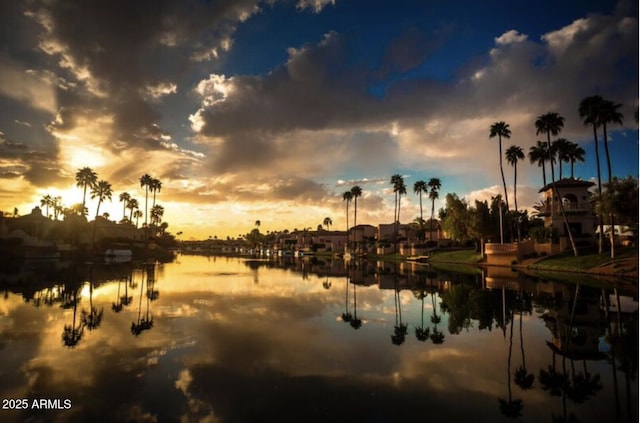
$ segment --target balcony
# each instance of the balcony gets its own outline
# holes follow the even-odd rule
[[[570,214],[584,214],[592,212],[592,205],[588,202],[564,202],[563,204],[565,213]],[[538,214],[542,216],[547,216],[552,214],[560,214],[560,205],[557,203],[554,204],[546,204],[538,209]]]

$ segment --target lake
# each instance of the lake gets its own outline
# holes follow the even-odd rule
[[[245,422],[489,422],[517,420],[524,422],[638,422],[638,283],[618,286],[577,275],[526,275],[500,268],[483,269],[402,263],[364,262],[306,258],[278,260],[180,255],[172,263],[78,264],[54,261],[3,264],[0,275],[0,385],[2,422],[42,421]]]

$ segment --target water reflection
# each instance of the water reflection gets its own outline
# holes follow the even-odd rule
[[[0,274],[0,288],[6,292],[0,303],[0,363],[4,363],[1,396],[59,396],[73,399],[73,418],[59,410],[12,414],[6,421],[107,419],[112,421],[165,420],[253,421],[257,420],[352,421],[422,421],[426,406],[433,421],[518,419],[522,421],[637,421],[638,393],[637,289],[626,284],[614,287],[605,281],[522,274],[505,269],[448,268],[405,263],[349,262],[325,259],[242,260],[233,258],[180,256],[180,263],[133,263],[107,266],[87,263],[28,263],[17,271]],[[113,313],[103,314],[104,307],[111,307]]]

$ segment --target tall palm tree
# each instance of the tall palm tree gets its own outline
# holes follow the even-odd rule
[[[585,154],[586,154],[585,150],[576,143],[570,142],[570,146],[567,157],[570,163],[571,167],[571,179],[574,179],[574,166],[576,162],[585,163]]]
[[[143,216],[142,211],[136,208],[134,212],[133,210],[133,217],[137,218],[136,219],[136,224],[135,222],[136,229],[138,226],[138,220]]]
[[[325,217],[323,221],[323,224],[327,227],[327,231],[329,231],[330,227],[333,223],[332,224],[332,219],[329,217]]]
[[[130,211],[129,221],[132,222],[133,220],[133,216],[135,211],[139,209],[139,204],[138,200],[134,198],[130,198],[127,202],[126,206]]]
[[[420,223],[421,227],[423,226],[424,222],[423,216],[422,197],[422,193],[426,193],[428,192],[428,188],[426,182],[422,180],[420,180],[415,182],[413,188],[413,192],[419,196],[420,212]]]
[[[354,226],[357,226],[357,200],[362,194],[362,188],[357,185],[356,185],[351,188],[351,192],[354,203]]]
[[[255,223],[256,228],[259,229],[260,225],[261,225],[261,221],[260,220],[256,220]]]
[[[164,213],[164,209],[165,208],[160,205],[154,205],[151,209],[150,213],[151,217],[151,224],[154,225],[160,225]]]
[[[564,126],[564,117],[555,112],[549,112],[538,117],[535,122],[536,134],[546,133],[547,137],[547,144],[549,151],[552,151],[551,142],[551,135],[557,136],[561,131]],[[552,194],[554,198],[558,203],[566,232],[569,238],[570,243],[573,250],[574,256],[578,257],[578,252],[570,229],[568,223],[562,202],[562,200],[556,187],[554,169],[552,163],[551,170]]]
[[[395,222],[395,235],[396,239],[394,245],[398,246],[397,245],[398,229],[400,220],[401,202],[401,196],[406,194],[407,192],[403,177],[398,174],[391,176],[391,182],[393,185],[393,190],[395,194],[396,204],[395,211],[396,209]]]
[[[91,199],[97,198],[98,202],[96,212],[96,219],[99,215],[99,210],[101,205],[103,201],[112,199],[112,195],[113,193],[112,188],[110,183],[104,180],[101,180],[92,187],[91,192]]]
[[[601,96],[597,95],[594,96],[586,97],[579,103],[579,115],[583,120],[583,124],[587,126],[591,125],[593,130],[597,173],[598,189],[598,197],[602,197],[602,184],[600,160],[598,137],[597,130],[600,125],[600,121],[599,116],[604,100]],[[599,253],[603,253],[603,235],[604,231],[603,226],[603,220],[602,215],[599,215],[599,223],[598,246]]]
[[[612,176],[612,168],[608,144],[607,124],[612,123],[623,124],[623,115],[617,110],[623,105],[617,104],[611,101],[605,100],[602,104],[598,116],[598,120],[602,127],[606,158],[608,166],[608,180],[609,186],[611,186]],[[613,213],[609,214],[611,229],[610,233],[611,239],[610,244],[611,258],[615,258],[615,242],[614,219]]]
[[[83,188],[83,200],[82,205],[84,210],[86,203],[86,198],[87,188],[92,188],[96,183],[98,178],[96,173],[92,169],[88,167],[84,167],[77,171],[75,177],[77,184],[77,186]]]
[[[559,180],[563,179],[563,170],[562,166],[563,162],[570,162],[569,154],[571,147],[571,142],[564,138],[559,138],[552,142],[552,145],[554,156],[557,156],[559,167]]]
[[[148,215],[148,194],[150,189],[153,184],[153,179],[150,175],[146,174],[144,174],[140,179],[140,186],[145,188],[145,226],[147,225],[148,221],[147,219]]]
[[[95,245],[95,236],[96,232],[97,218],[99,215],[99,210],[101,205],[103,201],[107,200],[111,200],[112,196],[112,188],[110,183],[104,180],[101,180],[92,187],[91,192],[91,199],[98,198],[98,202],[94,221],[93,234],[93,242]]]
[[[608,144],[607,125],[615,123],[622,125],[624,117],[618,110],[623,105],[617,104],[611,101],[605,100],[601,106],[598,115],[598,120],[603,129],[603,137],[605,149],[605,153],[608,167],[608,182],[611,183],[612,177],[612,168]]]
[[[502,121],[493,124],[490,128],[490,133],[489,138],[493,138],[497,136],[499,139],[499,150],[500,170],[504,189],[505,197],[505,201],[507,209],[509,211],[509,206],[507,190],[504,174],[502,162],[502,138],[510,138],[511,134],[509,127],[509,125]]]
[[[124,221],[126,218],[126,210],[128,203],[131,198],[131,196],[128,192],[124,192],[119,195],[119,201],[123,203],[123,216],[122,220]]]
[[[429,192],[429,198],[432,202],[430,224],[430,240],[432,240],[433,232],[433,228],[435,205],[435,201],[439,196],[439,191],[441,187],[441,180],[438,178],[430,178],[428,185],[430,189]]]
[[[514,202],[516,217],[516,222],[518,238],[518,243],[520,240],[520,228],[518,216],[517,193],[517,162],[520,160],[524,160],[525,156],[522,148],[518,146],[512,145],[506,150],[505,155],[506,160],[514,167]]]
[[[353,195],[351,191],[345,191],[342,195],[343,201],[347,202],[346,203],[346,224],[347,238],[347,242],[348,244],[350,226],[349,225],[349,204],[351,201],[353,197]]]
[[[156,202],[156,192],[160,192],[162,185],[161,181],[155,178],[152,178],[149,188],[149,189],[153,194],[152,207],[155,206]]]
[[[545,164],[549,157],[548,148],[546,143],[542,141],[538,140],[535,145],[530,147],[528,155],[531,164],[536,164],[542,168],[543,180],[543,186],[546,186],[546,168]]]
[[[45,215],[48,219],[49,217],[49,207],[53,205],[53,198],[48,194],[44,196],[43,196],[40,202],[41,206],[45,207]]]

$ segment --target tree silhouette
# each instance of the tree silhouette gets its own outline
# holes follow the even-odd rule
[[[86,205],[86,198],[87,188],[91,188],[96,184],[97,180],[97,175],[92,169],[88,167],[84,167],[77,171],[75,178],[78,187],[83,188],[83,195],[82,208],[84,212]]]
[[[399,285],[397,277],[397,272],[394,272],[395,281],[394,282],[394,294],[395,314],[395,318],[394,333],[391,337],[392,344],[397,345],[402,345],[405,341],[407,333],[408,325],[402,322],[402,314]]]
[[[552,152],[551,135],[555,136],[559,134],[564,126],[564,118],[555,112],[549,112],[540,116],[535,120],[536,134],[546,133],[548,150]],[[573,250],[574,256],[578,257],[578,252],[571,232],[568,223],[561,198],[559,192],[556,187],[555,180],[554,167],[552,163],[551,168],[551,174],[552,192],[553,198],[557,201],[563,221],[565,230]]]
[[[144,214],[145,220],[144,222],[146,227],[148,223],[148,194],[150,189],[153,184],[153,178],[149,175],[145,173],[140,179],[140,186],[145,188],[145,212]]]
[[[131,198],[131,195],[127,192],[122,192],[119,196],[119,201],[123,203],[123,214],[122,221],[126,221],[126,210],[129,202]]]
[[[511,131],[508,124],[502,121],[494,123],[490,128],[489,138],[493,138],[497,136],[499,140],[499,156],[500,170],[504,189],[505,199],[507,210],[509,210],[508,196],[505,178],[503,169],[502,140],[503,137],[509,139],[511,135]]]
[[[507,400],[500,398],[499,403],[501,413],[507,417],[512,418],[517,418],[522,416],[523,404],[521,399],[513,399],[511,387],[511,363],[513,340],[513,310],[512,312],[510,330],[509,350],[507,364],[507,373],[508,395]]]
[[[342,321],[346,323],[350,322],[352,320],[352,316],[350,312],[349,305],[349,279],[348,275],[345,279],[345,311],[342,315]]]
[[[529,150],[528,156],[531,164],[536,164],[542,168],[543,180],[543,186],[546,186],[546,177],[545,164],[547,160],[550,160],[548,149],[548,147],[546,143],[538,140],[535,146],[531,146]]]
[[[424,299],[428,294],[425,289],[418,289],[413,292],[415,298],[419,299],[421,302],[421,316],[420,325],[416,326],[415,331],[415,335],[418,340],[423,342],[429,339],[430,331],[429,327],[425,328],[424,323]]]
[[[423,213],[422,198],[422,194],[428,192],[428,188],[426,182],[422,180],[420,180],[415,182],[413,188],[413,192],[419,196],[420,216],[420,224],[421,228],[422,228],[424,224]]]
[[[431,201],[431,207],[430,230],[430,240],[432,240],[433,234],[434,213],[435,207],[435,201],[439,196],[439,191],[441,188],[441,180],[438,178],[430,178],[428,183],[429,191],[429,198]]]
[[[516,222],[518,238],[518,243],[520,240],[520,227],[518,215],[517,194],[517,162],[524,159],[525,157],[524,153],[521,147],[513,145],[507,149],[505,153],[505,157],[509,163],[514,167],[514,204],[516,215]]]

